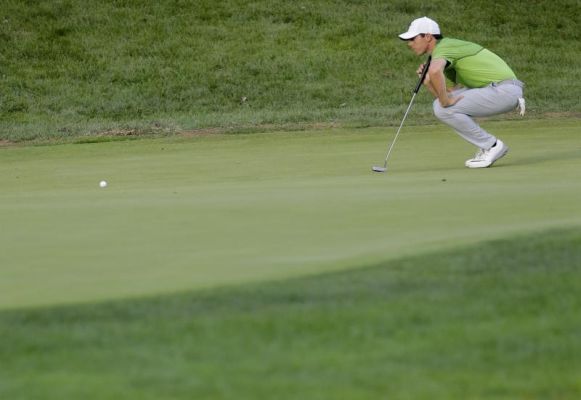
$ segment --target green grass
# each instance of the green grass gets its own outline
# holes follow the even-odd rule
[[[581,215],[579,127],[575,120],[488,123],[484,125],[512,146],[509,155],[489,170],[467,170],[462,163],[473,150],[444,126],[405,127],[386,174],[372,174],[370,165],[381,162],[394,129],[336,129],[324,131],[241,135],[212,135],[43,146],[14,146],[0,149],[0,221],[0,399],[255,399],[260,398],[343,399],[577,399],[581,394],[579,347],[581,297]],[[107,190],[97,187],[101,178],[110,181]]]
[[[581,397],[580,363],[581,213],[579,126],[581,82],[578,2],[470,1],[318,1],[174,0],[170,1],[4,0],[0,11],[0,399],[446,399],[577,399]],[[396,37],[413,19],[427,14],[440,22],[445,35],[478,42],[504,57],[526,84],[527,107],[533,118],[569,117],[573,118],[484,123],[511,146],[510,154],[491,169],[472,171],[462,167],[473,150],[443,126],[419,125],[433,120],[428,94],[421,92],[385,175],[370,173],[371,164],[380,164],[395,129],[363,128],[398,123],[409,100],[418,60]],[[107,190],[97,187],[101,178],[110,181]],[[30,144],[67,143],[59,146],[24,146]]]
[[[578,228],[492,241],[465,248],[410,257],[359,270],[281,282],[123,302],[0,313],[0,397],[10,399],[257,399],[261,398],[294,399],[544,399],[575,400],[581,396],[580,322],[581,298],[581,232]]]
[[[269,129],[282,126],[297,128],[316,124],[356,126],[390,125],[399,121],[416,79],[414,72],[420,61],[397,37],[413,18],[427,14],[439,21],[446,35],[482,43],[506,59],[520,78],[526,82],[529,113],[536,117],[552,113],[580,114],[581,71],[573,66],[581,64],[581,48],[578,39],[579,14],[577,1],[530,2],[509,0],[486,3],[471,1],[395,1],[391,2],[323,0],[305,2],[225,0],[217,2],[209,0],[155,2],[140,0],[122,1],[56,0],[4,0],[0,12],[0,139],[14,141],[60,139],[120,130],[165,135],[178,131],[216,127],[225,130]],[[422,93],[409,122],[432,121],[429,95]]]
[[[520,123],[489,123],[484,125],[510,145],[512,151],[492,169],[468,170],[462,165],[474,150],[444,126],[407,127],[398,143],[387,174],[372,174],[371,165],[381,163],[395,129],[336,130],[311,132],[246,135],[225,135],[52,146],[33,146],[2,149],[0,160],[0,218],[2,225],[0,232],[0,309],[93,301],[283,278],[368,265],[404,256],[526,232],[566,226],[578,226],[581,222],[581,190],[577,180],[581,159],[578,146],[579,128],[575,121]],[[110,182],[107,189],[97,187],[102,178]]]

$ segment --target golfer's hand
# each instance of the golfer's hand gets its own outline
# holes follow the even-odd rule
[[[426,65],[422,63],[418,68],[416,72],[416,74],[419,76],[417,77],[421,77],[421,75],[423,71],[424,65]]]
[[[416,73],[418,77],[418,78],[422,78],[421,77],[425,64],[421,64],[417,70]],[[430,80],[429,73],[427,73],[424,79],[423,83],[425,84],[429,83]]]
[[[440,105],[445,108],[450,107],[454,105],[462,99],[463,99],[463,96],[451,97],[453,96],[446,95],[445,97],[439,98]]]

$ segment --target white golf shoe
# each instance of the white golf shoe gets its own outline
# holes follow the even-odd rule
[[[479,149],[475,155],[474,158],[466,160],[465,165],[465,166],[470,168],[473,163],[475,163],[480,162],[484,160],[484,152],[486,152],[482,149]]]
[[[508,152],[509,148],[498,138],[496,144],[491,148],[487,150],[481,149],[477,152],[474,158],[470,159],[465,162],[465,166],[469,168],[484,168],[489,167],[495,162],[502,157]]]

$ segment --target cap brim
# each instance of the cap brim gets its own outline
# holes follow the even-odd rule
[[[403,33],[399,35],[398,35],[401,40],[408,40],[412,39],[416,36],[418,35],[418,34],[414,32],[408,32],[410,31]]]

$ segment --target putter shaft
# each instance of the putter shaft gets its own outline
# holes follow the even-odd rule
[[[386,156],[384,162],[383,168],[377,167],[375,166],[371,169],[376,172],[384,172],[387,170],[387,166],[388,160],[395,144],[405,121],[409,113],[414,102],[416,96],[423,82],[428,71],[431,60],[431,54],[425,63],[419,80],[413,92],[413,94],[409,104],[400,124],[398,128],[395,136],[388,148]]]

